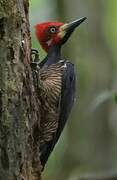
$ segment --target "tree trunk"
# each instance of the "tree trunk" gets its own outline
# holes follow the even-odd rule
[[[28,0],[0,0],[0,180],[41,180],[40,173],[41,167],[39,159],[39,143],[38,139],[39,119],[39,102],[33,85],[33,81],[32,74],[30,66],[30,37],[29,30],[28,7]]]

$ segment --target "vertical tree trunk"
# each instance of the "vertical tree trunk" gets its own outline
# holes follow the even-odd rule
[[[0,3],[0,180],[40,180],[40,170],[41,168],[39,158],[39,143],[38,139],[39,117],[39,103],[37,99],[33,83],[32,75],[30,67],[30,36],[29,32],[28,9],[28,0],[1,0]]]

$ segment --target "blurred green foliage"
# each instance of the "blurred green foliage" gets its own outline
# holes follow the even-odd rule
[[[67,180],[74,180],[80,174],[88,172],[112,171],[117,169],[117,102],[117,78],[117,60],[116,56],[117,48],[117,0],[71,0],[30,0],[30,21],[31,25],[32,47],[38,49],[42,60],[46,54],[40,47],[35,37],[33,26],[37,23],[43,21],[54,20],[65,21],[69,21],[84,16],[88,17],[87,21],[75,32],[73,34],[71,38],[63,48],[63,57],[72,61],[75,65],[77,80],[76,100],[68,122],[60,139],[46,166],[44,173],[44,180]]]

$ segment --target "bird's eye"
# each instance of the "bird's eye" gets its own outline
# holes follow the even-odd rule
[[[56,32],[56,28],[55,27],[51,27],[50,30],[51,33],[55,33]]]

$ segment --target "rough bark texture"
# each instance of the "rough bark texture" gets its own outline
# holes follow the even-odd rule
[[[28,10],[28,0],[0,0],[0,180],[40,180],[40,170],[41,168],[39,158],[39,144],[38,140],[39,116],[39,103],[36,97],[35,88],[34,90],[32,75],[30,67],[30,37],[29,33]]]

